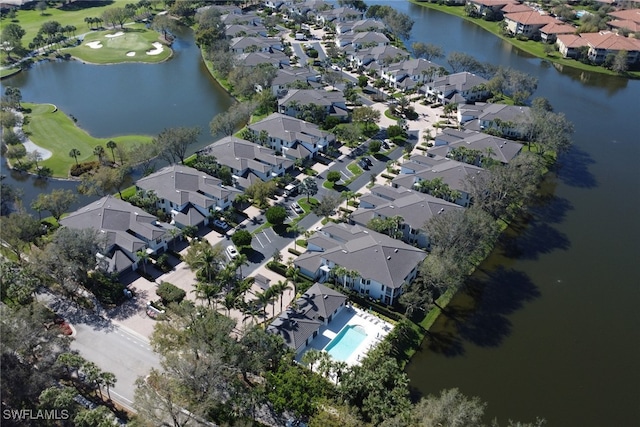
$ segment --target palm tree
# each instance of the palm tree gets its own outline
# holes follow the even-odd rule
[[[235,258],[234,263],[234,265],[236,272],[239,268],[240,272],[240,277],[243,278],[242,265],[249,266],[249,263],[247,255],[243,253],[241,253]]]
[[[110,372],[101,372],[100,375],[101,381],[102,379],[102,384],[106,387],[108,395],[109,400],[111,400],[110,393],[110,388],[115,386],[115,384],[117,380],[116,376],[112,373]]]
[[[143,269],[143,270],[145,274],[147,273],[146,268],[146,264],[149,258],[149,255],[146,250],[142,249],[136,252],[136,257],[137,255],[138,259],[142,261]]]
[[[238,303],[238,296],[231,292],[230,292],[225,295],[225,296],[222,302],[222,303],[225,308],[227,312],[227,313],[228,318],[230,314],[230,310],[237,307]]]
[[[76,162],[76,166],[78,163],[78,156],[82,155],[81,154],[81,153],[78,149],[74,148],[70,150],[69,155],[69,156],[74,158]]]
[[[270,287],[274,289],[274,293],[279,296],[280,300],[280,312],[284,311],[283,310],[283,296],[284,292],[288,289],[292,289],[291,285],[288,281],[284,281],[280,280],[275,284]]]
[[[214,310],[216,307],[217,298],[221,291],[221,285],[217,284],[202,282],[198,281],[194,286],[196,288],[192,291],[196,294],[196,299],[206,299],[209,309],[211,306],[213,300]]]
[[[115,155],[114,151],[117,146],[116,142],[112,140],[110,140],[106,143],[106,147],[110,149],[111,151],[114,163],[116,162]]]
[[[355,199],[355,198],[357,194],[356,192],[349,190],[344,190],[342,193],[342,194],[346,201],[347,209],[349,205],[349,203],[348,205],[350,199]]]
[[[175,227],[169,230],[168,233],[172,240],[173,249],[175,250],[175,241],[177,237],[181,235],[181,231],[179,228]]]
[[[304,230],[302,227],[297,224],[292,224],[286,228],[286,232],[289,233],[293,233],[294,235],[294,249],[297,250],[297,238]]]
[[[302,357],[301,361],[307,365],[311,371],[312,373],[313,371],[313,366],[316,362],[320,360],[322,356],[321,351],[313,348],[312,348],[305,352],[305,353]]]
[[[266,309],[267,305],[271,302],[273,293],[272,294],[272,290],[270,293],[270,288],[263,292],[259,292],[255,294],[257,302],[259,302],[262,307],[264,321],[265,320],[267,319],[267,313]]]
[[[99,163],[102,163],[103,158],[105,154],[105,148],[100,145],[98,145],[94,148],[93,153],[98,159]]]

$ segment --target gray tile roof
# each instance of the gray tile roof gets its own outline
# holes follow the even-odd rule
[[[315,70],[311,71],[306,68],[301,68],[286,66],[282,67],[284,68],[278,69],[277,73],[272,82],[272,86],[283,86],[289,83],[292,83],[296,81],[306,81],[314,79],[319,75]]]
[[[435,78],[428,86],[432,87],[436,90],[445,93],[452,90],[460,92],[469,90],[479,85],[488,83],[488,80],[468,72],[462,72]]]
[[[258,52],[242,53],[237,55],[238,63],[242,65],[251,67],[266,63],[271,64],[275,67],[279,67],[281,65],[288,65],[290,61],[289,57],[283,53],[278,51],[270,53],[271,52]]]
[[[301,105],[315,104],[323,106],[331,106],[335,104],[345,104],[346,100],[342,92],[338,91],[328,91],[324,89],[292,89],[284,96],[278,100],[278,105],[286,105],[294,101]]]
[[[106,196],[101,199],[83,207],[73,212],[60,221],[61,225],[74,229],[93,229],[99,231],[106,239],[106,249],[114,251],[117,257],[112,260],[112,268],[118,268],[114,271],[121,271],[132,265],[134,258],[132,254],[148,246],[150,242],[165,235],[172,226],[168,224],[159,222],[156,217],[129,203],[110,196]],[[118,255],[118,251],[123,252],[125,256]]]
[[[425,223],[435,216],[452,210],[465,209],[460,206],[434,197],[430,195],[410,190],[400,193],[396,199],[392,200],[386,200],[373,208],[359,208],[351,214],[351,220],[358,224],[365,225],[374,217],[389,218],[396,216],[402,217],[404,223],[408,225],[415,230],[421,229]]]
[[[325,260],[358,272],[365,279],[370,279],[392,288],[398,288],[402,286],[406,277],[426,256],[426,252],[384,235],[357,225],[337,224],[332,224],[324,227],[319,234],[326,234],[321,238],[329,242],[333,240],[332,245],[321,252],[305,252],[294,261],[295,265],[307,270],[316,271]],[[315,243],[312,238],[309,243]]]
[[[347,297],[342,294],[327,287],[321,284],[316,283],[305,292],[296,302],[297,309],[289,309],[283,313],[270,324],[266,330],[271,333],[281,335],[287,345],[297,351],[303,349],[307,339],[313,336],[314,332],[317,332],[327,319],[331,315],[341,306],[345,304]]]
[[[355,32],[366,31],[381,31],[385,29],[385,25],[380,21],[373,19],[361,19],[363,20],[341,22],[335,26],[342,33],[351,31]]]
[[[436,146],[429,149],[429,153],[442,156],[447,156],[450,151],[457,147],[465,147],[470,149],[479,150],[485,153],[489,153],[489,157],[494,159],[503,163],[508,163],[516,157],[521,151],[524,145],[509,140],[491,135],[478,132],[470,132],[465,134],[463,138],[451,136],[451,141],[448,145]]]
[[[257,133],[263,130],[267,131],[271,137],[277,138],[289,142],[293,142],[297,141],[314,143],[323,138],[327,138],[331,140],[335,139],[331,133],[321,130],[317,125],[279,113],[273,113],[264,119],[249,126],[249,129]]]
[[[384,61],[396,62],[408,59],[410,55],[407,51],[388,45],[383,46],[377,46],[359,51],[354,53],[354,57],[361,59],[365,65],[375,62],[379,65]]]
[[[168,200],[180,206],[188,202],[206,209],[216,204],[217,200],[232,199],[241,192],[232,187],[222,185],[220,180],[198,170],[182,165],[171,165],[140,179],[136,183],[137,187],[148,191],[153,190],[159,198]]]
[[[468,177],[486,173],[485,169],[475,166],[448,159],[433,167],[429,167],[419,170],[412,174],[406,174],[402,173],[398,175],[392,181],[393,185],[410,189],[412,189],[416,180],[431,180],[439,178],[453,190],[464,192],[466,188],[465,181]]]
[[[492,121],[498,118],[504,122],[516,122],[523,117],[527,117],[530,113],[530,107],[522,106],[515,106],[502,104],[482,103],[477,103],[474,105],[464,105],[460,107],[462,112],[466,114],[475,116],[477,119],[482,120]]]
[[[227,166],[243,175],[249,170],[265,173],[274,168],[280,166],[287,169],[293,165],[293,161],[282,156],[277,156],[274,150],[245,140],[230,136],[221,139],[203,149],[202,152],[214,156],[219,164]]]

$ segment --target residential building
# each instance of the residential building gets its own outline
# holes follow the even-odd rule
[[[396,62],[398,62],[409,59],[410,55],[407,51],[388,45],[386,46],[378,46],[351,52],[348,56],[350,61],[354,67],[360,67],[360,66],[371,69],[379,69],[386,65]]]
[[[173,165],[163,168],[158,171],[140,179],[136,183],[137,189],[155,192],[159,200],[157,208],[172,216],[172,223],[181,228],[185,226],[196,226],[207,225],[212,211],[222,211],[229,207],[237,195],[242,193],[233,187],[223,185],[220,180],[198,170],[182,165]]]
[[[322,107],[327,115],[336,117],[343,121],[348,119],[349,113],[343,93],[339,91],[328,91],[324,89],[305,90],[291,89],[278,100],[278,111],[288,116],[295,117],[300,113],[301,107],[306,106],[311,104]]]
[[[313,157],[317,152],[324,151],[328,145],[335,142],[335,136],[331,133],[321,130],[317,125],[279,113],[274,113],[264,119],[248,126],[248,129],[258,137],[261,131],[266,131],[269,136],[266,144],[278,152],[282,153],[288,158],[294,160],[299,158],[302,159]]]
[[[465,208],[471,205],[471,196],[467,191],[466,181],[486,172],[483,168],[452,160],[435,156],[433,160],[434,165],[420,168],[420,163],[411,163],[410,165],[413,169],[402,167],[401,173],[392,180],[392,186],[396,188],[400,187],[408,189],[419,189],[421,181],[432,181],[439,178],[451,190],[459,192],[459,197],[452,202]]]
[[[268,181],[278,176],[283,176],[293,165],[293,161],[282,156],[276,155],[274,150],[249,141],[230,136],[222,139],[204,148],[200,153],[214,156],[219,164],[225,166],[229,167],[233,175],[236,187],[241,189],[245,189],[256,182],[261,181]]]
[[[413,88],[417,85],[422,85],[439,73],[442,67],[430,61],[421,58],[419,59],[409,59],[385,66],[380,69],[380,77],[388,82],[396,88],[405,90]]]
[[[320,82],[321,78],[321,75],[311,68],[293,67],[285,65],[280,67],[271,83],[271,90],[273,94],[278,97],[282,96],[286,93],[288,86],[293,84],[296,82],[305,82],[312,86],[322,87]],[[260,91],[263,88],[259,88]]]
[[[362,20],[364,17],[364,13],[356,9],[351,8],[347,7],[339,7],[322,11],[318,11],[314,12],[316,17],[317,22],[321,23],[323,26],[329,22],[335,23],[349,21]]]
[[[502,104],[478,103],[471,105],[458,105],[458,120],[465,129],[483,132],[492,129],[499,131],[503,137],[522,139],[524,136],[521,129],[520,124],[526,122],[530,119],[530,108],[525,106],[514,106]]]
[[[586,40],[589,48],[588,53],[588,59],[597,64],[601,64],[606,60],[609,55],[614,56],[621,51],[627,52],[627,63],[630,65],[640,62],[640,40],[633,38],[623,36],[612,32],[605,31],[597,33],[582,33],[580,37]]]
[[[295,352],[297,358],[318,334],[322,326],[328,325],[346,306],[347,297],[340,293],[319,283],[315,283],[289,308],[275,319],[271,323],[266,329],[267,332],[281,336],[287,346]]]
[[[548,24],[544,26],[539,30],[540,36],[542,41],[546,43],[555,43],[559,35],[574,34],[577,30],[577,28],[571,25],[562,23],[558,21]]]
[[[227,39],[232,39],[241,37],[245,36],[252,37],[267,37],[268,32],[264,26],[260,25],[256,26],[250,25],[237,24],[233,24],[226,27],[225,32]]]
[[[120,274],[136,269],[139,265],[138,251],[143,251],[149,254],[159,253],[167,249],[167,243],[172,239],[170,230],[176,227],[159,221],[156,217],[129,203],[111,196],[106,196],[79,209],[60,220],[60,224],[65,227],[78,230],[91,229],[98,231],[100,237],[105,239],[99,253],[97,255],[98,267],[107,272]]]
[[[262,25],[262,18],[255,12],[249,12],[244,14],[230,13],[226,15],[221,15],[221,20],[222,24],[227,25],[239,24],[248,25]]]
[[[271,64],[273,67],[278,68],[290,65],[290,57],[279,51],[272,52],[259,52],[241,53],[236,56],[238,64],[249,67],[254,67],[260,64]]]
[[[370,31],[339,35],[336,38],[336,46],[339,48],[343,48],[350,45],[355,50],[357,50],[365,48],[385,46],[389,44],[390,40],[382,33]]]
[[[426,83],[423,89],[424,93],[444,104],[454,103],[461,104],[485,100],[490,96],[490,92],[486,86],[488,80],[474,74],[467,72],[462,72],[438,77]]]
[[[532,11],[524,12],[508,13],[504,15],[504,20],[506,24],[506,29],[513,35],[522,35],[532,39],[536,39],[540,38],[540,30],[545,26],[551,24],[561,24],[561,22],[550,16],[535,10],[530,10]]]
[[[476,150],[489,157],[504,164],[510,163],[522,150],[523,145],[519,143],[484,133],[473,131],[466,131],[462,132],[451,129],[444,129],[442,133],[436,136],[433,147],[428,150],[430,155],[449,157],[451,151],[456,148],[463,147],[472,150]]]
[[[304,274],[314,278],[321,283],[328,280],[334,280],[344,286],[387,304],[393,304],[402,293],[405,287],[409,286],[415,278],[419,267],[426,256],[426,252],[383,234],[355,225],[330,223],[315,233],[308,239],[307,250],[294,261],[294,265]],[[342,269],[343,274],[335,278],[336,268]]]
[[[385,25],[380,21],[373,19],[361,19],[363,20],[351,21],[347,21],[336,24],[336,33],[339,35],[351,33],[355,33],[365,31],[372,31],[381,32],[386,29]]]
[[[249,36],[242,36],[240,37],[235,37],[231,39],[229,48],[233,53],[237,54],[253,52],[274,53],[275,51],[282,52],[283,48],[282,41],[278,38],[259,37]]]
[[[401,223],[398,230],[401,234],[400,240],[417,247],[430,250],[430,240],[424,229],[424,225],[434,217],[453,210],[465,209],[460,206],[418,191],[402,188],[396,188],[388,186],[376,185],[370,189],[370,193],[361,196],[359,207],[350,216],[350,221],[355,224],[366,226],[373,219],[387,219],[395,217],[401,217]]]
[[[501,15],[501,10],[506,6],[513,3],[518,3],[514,0],[467,0],[466,4],[473,6],[479,16],[488,16],[492,17]]]
[[[557,36],[556,40],[556,44],[560,52],[564,58],[577,58],[580,54],[584,47],[587,52],[589,46],[587,40],[579,36],[581,35],[569,34],[562,34]]]

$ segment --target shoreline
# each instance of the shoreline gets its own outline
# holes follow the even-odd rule
[[[442,5],[428,1],[406,0],[413,4],[463,19],[492,34],[520,51],[540,60],[549,62],[562,67],[568,67],[576,70],[583,71],[631,80],[636,80],[640,79],[640,70],[628,72],[624,75],[613,72],[601,66],[585,64],[575,60],[571,59],[547,55],[543,56],[524,48],[513,41],[518,41],[517,39],[504,36],[493,31],[481,23],[492,23],[492,22],[461,15],[456,13],[452,13],[450,9],[458,9],[463,10],[461,6],[454,6]],[[542,43],[536,41],[532,43]],[[560,54],[556,50],[555,54]]]

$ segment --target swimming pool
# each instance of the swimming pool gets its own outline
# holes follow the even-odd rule
[[[330,354],[333,359],[341,361],[346,361],[363,341],[367,336],[364,328],[359,325],[349,325],[344,328],[339,333],[324,349],[326,351]]]

